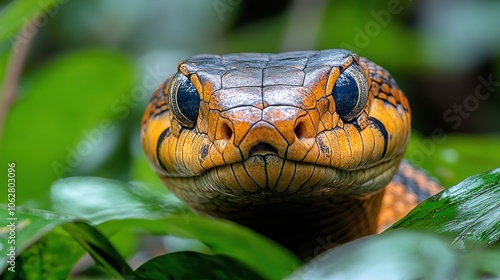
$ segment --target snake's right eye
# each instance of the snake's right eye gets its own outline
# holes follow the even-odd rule
[[[350,121],[357,117],[362,111],[367,103],[368,97],[368,86],[366,77],[363,71],[359,65],[355,63],[353,63],[345,69],[339,76],[333,89],[332,94],[335,100],[337,111],[341,118],[347,121]]]
[[[173,76],[168,90],[169,94],[169,102],[171,111],[175,119],[183,126],[188,128],[192,128],[195,126],[199,111],[200,99],[199,95],[195,87],[187,77],[181,73],[178,73]]]

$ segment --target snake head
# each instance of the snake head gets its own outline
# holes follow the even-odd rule
[[[388,72],[376,64],[347,50],[325,50],[291,52],[276,54],[245,53],[222,55],[197,55],[179,63],[176,73],[157,88],[145,112],[142,124],[142,141],[144,150],[151,165],[169,189],[196,211],[210,215],[225,218],[250,227],[274,239],[301,256],[316,254],[317,239],[341,243],[375,232],[384,189],[397,170],[407,144],[410,132],[410,110],[407,99]]]
[[[195,208],[205,212],[206,205],[212,205],[214,197],[248,203],[261,202],[263,197],[282,197],[288,194],[326,194],[365,195],[378,191],[388,183],[396,171],[405,150],[410,131],[410,111],[407,99],[388,72],[376,64],[345,50],[325,50],[264,54],[251,53],[220,55],[197,55],[179,63],[175,74],[158,87],[144,114],[142,125],[142,138],[143,146],[150,163],[168,187]]]

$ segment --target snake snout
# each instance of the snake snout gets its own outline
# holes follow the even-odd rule
[[[251,157],[252,155],[259,154],[263,155],[266,154],[273,154],[278,155],[283,158],[289,145],[286,140],[275,127],[264,121],[259,121],[251,126],[251,127],[245,134],[241,142],[237,147],[245,159]]]

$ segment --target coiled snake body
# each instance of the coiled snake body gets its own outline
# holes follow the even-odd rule
[[[406,163],[400,164],[410,135],[410,111],[408,100],[388,72],[376,64],[345,50],[289,52],[276,54],[244,53],[223,55],[197,55],[179,63],[177,72],[158,88],[145,112],[142,125],[142,138],[144,150],[152,166],[168,188],[195,211],[231,220],[249,227],[270,237],[302,257],[314,255],[330,246],[374,233],[403,215],[420,201],[439,189],[436,183],[428,181],[425,176]]]

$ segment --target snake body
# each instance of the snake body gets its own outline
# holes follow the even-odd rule
[[[153,168],[167,187],[194,211],[240,223],[268,236],[302,257],[311,256],[332,246],[374,233],[403,215],[420,201],[439,190],[438,186],[406,163],[401,164],[410,133],[411,114],[408,100],[389,73],[378,65],[347,50],[323,50],[290,52],[275,54],[247,53],[220,55],[197,55],[179,63],[175,74],[158,87],[144,114],[142,126],[142,141],[144,150]],[[419,176],[421,181],[414,184],[411,178]]]

